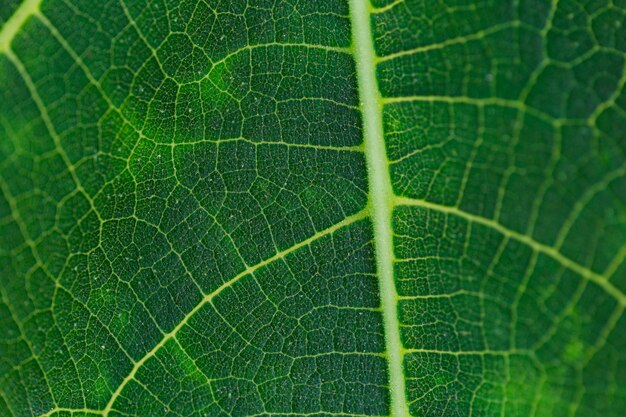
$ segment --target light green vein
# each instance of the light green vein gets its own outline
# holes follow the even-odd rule
[[[489,350],[491,349],[481,350],[453,351],[448,350],[426,349],[417,348],[415,349],[405,349],[406,354],[418,354],[422,353],[427,354],[431,354],[455,356],[506,356],[521,355],[532,356],[536,354],[532,350],[524,349],[498,350]]]
[[[25,0],[18,8],[0,30],[0,53],[2,53],[9,49],[12,41],[16,35],[30,16],[38,12],[41,4],[42,0]]]
[[[76,413],[88,414],[97,415],[102,415],[102,411],[87,409],[77,409],[57,407],[52,409],[45,413],[38,416],[39,417],[50,417],[56,414],[67,413],[73,414]]]
[[[380,56],[377,61],[380,63],[399,58],[426,52],[438,49],[442,49],[459,44],[465,44],[474,41],[479,40],[492,35],[509,29],[518,27],[520,25],[518,21],[507,22],[466,35],[447,39],[445,41],[421,46],[411,49],[403,50],[383,56]]]
[[[389,380],[391,399],[391,415],[396,417],[409,415],[407,406],[401,341],[398,324],[396,294],[393,269],[392,224],[391,218],[393,199],[393,195],[384,140],[382,117],[383,103],[381,99],[376,77],[376,61],[370,24],[371,5],[368,0],[351,0],[350,4],[353,44],[357,73],[359,93],[363,118],[364,140],[368,172],[370,205],[374,230],[377,268],[384,324],[386,347],[389,365]]]
[[[368,211],[364,210],[360,212],[347,217],[343,220],[324,230],[320,231],[308,238],[288,248],[276,253],[275,255],[254,265],[247,268],[209,294],[205,295],[203,299],[183,318],[177,326],[168,333],[164,335],[160,342],[156,344],[153,348],[134,364],[133,368],[120,384],[112,395],[103,412],[104,416],[108,416],[116,400],[128,383],[134,379],[137,372],[147,360],[154,356],[170,339],[174,337],[197,312],[224,290],[230,287],[239,280],[265,266],[275,261],[283,258],[290,253],[296,250],[308,245],[321,238],[329,235],[357,221],[367,217]]]
[[[384,104],[420,102],[429,103],[458,104],[465,104],[475,106],[496,106],[514,109],[535,117],[556,128],[560,128],[564,121],[518,100],[513,100],[497,97],[485,97],[485,98],[465,96],[449,96],[427,95],[417,95],[413,96],[404,96],[386,97],[382,99]]]
[[[449,214],[463,218],[473,223],[481,224],[494,230],[505,236],[523,243],[539,253],[545,254],[556,261],[564,267],[576,273],[586,279],[596,284],[617,301],[622,306],[626,305],[626,295],[616,287],[604,276],[599,274],[567,257],[553,247],[539,242],[535,240],[530,236],[517,232],[508,228],[493,220],[488,219],[466,212],[455,207],[442,205],[422,200],[403,197],[396,197],[395,201],[397,205],[401,205],[416,206],[435,211]]]
[[[371,13],[374,14],[381,14],[391,10],[392,9],[405,2],[405,0],[396,0],[392,2],[385,6],[379,7],[372,7],[371,9]]]

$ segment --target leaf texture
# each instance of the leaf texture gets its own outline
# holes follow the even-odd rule
[[[626,3],[622,0],[296,0],[100,0],[0,0],[0,415],[17,417],[302,416],[533,416],[622,417],[626,412],[626,90]]]

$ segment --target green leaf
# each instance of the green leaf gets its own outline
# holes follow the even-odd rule
[[[0,416],[96,417],[225,416],[583,416],[622,417],[626,412],[626,4],[623,0],[359,0],[23,0],[0,0]]]

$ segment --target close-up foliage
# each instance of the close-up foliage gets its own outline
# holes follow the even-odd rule
[[[624,417],[626,411],[626,0],[0,0],[0,417],[298,417]]]

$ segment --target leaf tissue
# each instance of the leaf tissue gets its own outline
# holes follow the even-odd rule
[[[390,416],[395,417],[624,417],[626,406],[626,0],[0,0],[0,417]]]

